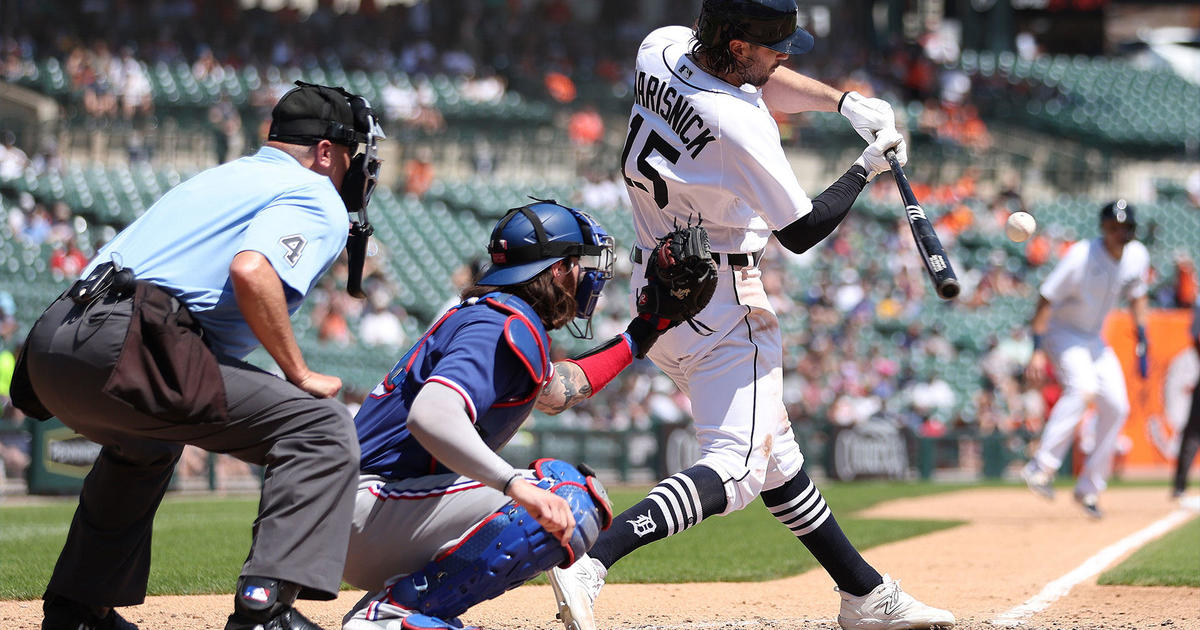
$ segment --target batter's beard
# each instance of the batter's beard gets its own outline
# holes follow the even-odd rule
[[[767,83],[779,64],[774,64],[760,71],[756,72],[752,62],[743,65],[739,64],[737,71],[740,78],[744,84],[749,84],[757,88],[762,88]]]

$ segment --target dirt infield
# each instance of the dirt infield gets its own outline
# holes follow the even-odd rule
[[[904,588],[926,602],[951,609],[960,620],[959,627],[971,630],[995,629],[992,620],[1037,596],[1045,586],[1074,570],[1098,552],[1176,511],[1179,505],[1167,500],[1165,488],[1114,489],[1103,497],[1108,516],[1100,522],[1088,521],[1066,495],[1051,504],[1021,489],[978,489],[884,503],[863,514],[883,518],[954,518],[968,521],[967,525],[871,549],[865,555],[872,564],[903,580]],[[606,585],[596,605],[601,628],[698,630],[753,629],[811,630],[836,628],[837,597],[831,581],[820,569],[790,578],[762,583],[718,583],[662,585]],[[1097,586],[1095,576],[1085,579],[1046,608],[1023,619],[1022,627],[1048,630],[1087,629],[1200,628],[1200,589]],[[463,620],[493,630],[559,630],[549,586],[524,586],[470,610]],[[123,610],[125,616],[145,630],[221,629],[231,604],[231,595],[151,598],[142,606]],[[341,615],[362,595],[347,591],[334,603],[301,602],[300,610],[328,629],[338,628]],[[38,628],[41,601],[28,602],[0,602],[0,627],[7,629]]]

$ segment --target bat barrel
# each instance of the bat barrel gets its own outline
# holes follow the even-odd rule
[[[953,299],[960,293],[961,287],[946,255],[944,249],[924,211],[912,190],[902,167],[899,163],[894,150],[887,150],[885,155],[895,179],[900,194],[905,205],[905,213],[916,244],[935,289],[940,298],[947,300]]]

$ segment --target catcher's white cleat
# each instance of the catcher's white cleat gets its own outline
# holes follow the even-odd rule
[[[844,630],[900,630],[905,629],[948,630],[954,627],[955,618],[950,612],[925,605],[901,590],[899,581],[892,581],[888,575],[884,575],[882,584],[864,596],[855,596],[839,591],[842,599],[838,622]]]
[[[567,630],[595,630],[596,626],[593,610],[595,600],[605,580],[607,569],[597,560],[583,553],[568,569],[552,568],[548,574],[549,581],[554,591],[559,611],[559,617]]]

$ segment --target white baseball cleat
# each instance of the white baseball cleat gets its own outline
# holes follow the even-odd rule
[[[1055,493],[1052,475],[1043,471],[1036,469],[1032,469],[1028,466],[1021,470],[1021,476],[1031,491],[1047,499],[1053,500]]]
[[[899,581],[892,581],[888,575],[884,575],[882,584],[864,596],[855,596],[839,591],[842,601],[837,623],[845,630],[898,630],[907,629],[948,630],[954,627],[955,619],[952,613],[923,604],[901,590]]]
[[[1101,519],[1104,515],[1103,511],[1098,506],[1098,496],[1093,493],[1082,494],[1077,492],[1073,495],[1075,500],[1089,517],[1093,519]]]
[[[593,610],[595,600],[604,583],[608,570],[598,561],[583,553],[570,567],[563,569],[556,567],[551,569],[548,574],[549,581],[554,591],[559,611],[559,617],[567,630],[595,630],[596,626]]]

